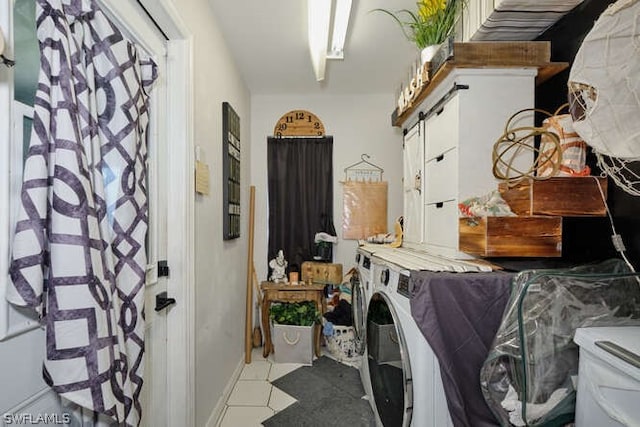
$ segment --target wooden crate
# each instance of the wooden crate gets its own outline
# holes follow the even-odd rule
[[[301,279],[307,284],[329,284],[338,285],[342,283],[343,276],[342,273],[342,264],[314,262],[307,261],[302,263],[301,270]]]
[[[512,217],[459,218],[459,247],[460,251],[470,254],[483,257],[560,257],[562,253],[562,218],[555,216],[520,216]]]
[[[550,62],[551,54],[551,49],[550,42],[544,41],[481,41],[477,42],[457,42],[453,43],[453,61],[465,64],[465,66],[485,66],[498,65],[502,66],[513,65],[538,65]]]
[[[606,208],[596,180],[599,182],[606,200],[607,192],[607,179],[598,177],[555,177],[544,180],[526,180],[511,188],[505,183],[499,184],[499,191],[514,213],[518,215],[543,215],[566,216],[606,216]]]

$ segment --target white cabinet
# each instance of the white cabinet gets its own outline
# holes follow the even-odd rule
[[[413,125],[404,138],[405,162],[405,242],[407,246],[432,251],[446,256],[465,257],[458,249],[458,204],[467,198],[484,195],[497,188],[499,182],[492,175],[492,152],[494,144],[504,132],[505,123],[517,111],[534,107],[535,68],[493,69],[480,69],[460,68],[452,71],[423,101],[405,123]],[[422,176],[420,198],[416,190],[410,191],[407,181],[419,168]],[[514,162],[515,167],[528,169],[533,159],[532,152],[520,154]],[[519,126],[533,125],[533,114],[516,123]],[[421,156],[425,159],[421,169],[415,165]],[[416,145],[422,146],[424,156]],[[415,207],[422,200],[423,206]]]

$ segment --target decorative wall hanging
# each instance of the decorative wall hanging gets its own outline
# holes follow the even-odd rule
[[[278,138],[282,137],[325,136],[325,129],[321,120],[314,114],[305,110],[291,110],[281,117],[275,125],[273,135]]]
[[[383,168],[378,166],[367,160],[370,156],[362,153],[360,161],[351,165],[344,169],[345,175],[345,182],[343,182],[343,239],[365,239],[376,234],[387,233],[387,182],[382,181]]]
[[[379,234],[383,234],[387,232],[387,182],[367,182],[347,181],[343,183],[343,225],[342,230],[343,232],[342,239],[364,239]]]
[[[223,238],[227,240],[240,237],[240,211],[241,207],[240,200],[240,175],[241,171],[240,164],[240,118],[228,102],[223,102],[222,115],[223,113],[223,176]]]

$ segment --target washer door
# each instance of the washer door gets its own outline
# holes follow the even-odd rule
[[[359,355],[363,355],[365,351],[366,339],[366,309],[367,305],[366,296],[364,292],[364,286],[358,273],[351,276],[352,308],[352,312],[353,324],[356,341],[356,350]]]
[[[367,335],[366,333],[369,372],[375,405],[380,419],[385,427],[407,427],[411,424],[413,403],[413,394],[410,365],[406,342],[393,305],[384,293],[377,292],[372,297],[369,303],[367,314]]]

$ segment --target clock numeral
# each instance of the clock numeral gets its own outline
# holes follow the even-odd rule
[[[279,127],[281,131],[283,131],[287,129],[287,124],[285,123],[281,123]]]
[[[304,118],[304,113],[302,112],[297,112],[296,115],[296,120],[303,120]]]
[[[286,123],[293,123],[293,117],[291,116],[286,116]]]
[[[276,135],[274,135],[278,138],[281,138],[282,136],[282,132],[276,132]]]
[[[322,131],[317,131],[317,136],[322,136]]]
[[[312,121],[312,117],[310,114],[308,117],[308,122],[311,123]]]
[[[320,129],[320,124],[319,122],[315,122],[314,125],[314,129]]]

